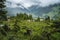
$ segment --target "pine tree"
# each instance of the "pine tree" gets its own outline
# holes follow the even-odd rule
[[[6,20],[7,16],[6,18],[6,13],[7,13],[5,9],[6,6],[4,5],[6,0],[0,0],[0,20]]]
[[[50,21],[50,16],[47,16],[47,14],[45,20],[48,21]]]
[[[22,14],[24,15],[24,20],[27,20],[28,19],[28,15],[26,13]]]
[[[29,15],[28,19],[32,20],[32,18],[33,20],[32,15]]]
[[[40,19],[40,18],[39,15],[36,21],[38,21],[39,23]]]

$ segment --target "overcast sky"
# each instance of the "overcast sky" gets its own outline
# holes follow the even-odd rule
[[[6,3],[7,7],[14,7],[12,8],[17,7],[18,7],[16,4],[20,4],[24,6],[26,8],[31,7],[33,5],[38,5],[42,7],[45,7],[51,5],[58,3],[60,3],[60,0],[6,0],[12,3],[8,4],[10,3]],[[18,6],[20,7],[22,6]]]

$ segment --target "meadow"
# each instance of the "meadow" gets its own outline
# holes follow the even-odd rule
[[[55,26],[56,26],[56,24],[55,25],[53,21],[47,22],[47,21],[40,21],[40,22],[30,21],[30,22],[26,20],[10,20],[9,22],[8,21],[3,22],[3,24],[5,24],[5,27],[2,27],[2,28],[4,31],[0,32],[0,35],[2,35],[0,37],[1,40],[60,40],[60,34],[58,30],[59,30],[59,27],[56,28]],[[1,31],[1,29],[0,30]],[[59,24],[60,25],[60,24]],[[58,25],[57,25],[58,26]],[[6,30],[7,29],[7,30]]]

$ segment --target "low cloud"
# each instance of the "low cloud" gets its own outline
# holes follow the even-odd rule
[[[43,7],[55,4],[60,3],[60,0],[40,0],[41,3],[40,6],[44,6]]]

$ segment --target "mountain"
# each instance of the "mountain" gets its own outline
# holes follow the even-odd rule
[[[22,12],[22,13],[26,12],[26,13],[30,12],[26,9],[18,8],[19,7],[15,8],[11,8],[7,7],[6,10],[8,11],[7,15],[13,16],[17,14],[18,13]]]
[[[28,13],[30,11],[21,4],[19,3],[9,2],[11,1],[6,1],[6,3],[4,4],[8,5],[6,8],[7,12],[8,10],[7,15],[13,16],[17,14],[18,13],[23,12],[24,14],[24,12]],[[14,5],[14,6],[13,7],[13,5]]]
[[[7,7],[6,10],[7,8],[8,14],[6,14],[11,16],[12,14],[12,16],[17,14],[18,13],[22,12],[23,13],[28,13],[32,14],[36,16],[42,16],[43,14],[47,14],[52,11],[53,11],[53,8],[59,6],[60,6],[60,3],[52,5],[49,6],[43,7],[42,7],[38,5],[34,5],[28,8],[23,7],[22,9],[21,7],[11,8]]]
[[[34,5],[29,8],[31,11],[31,13],[35,13],[33,14],[40,16],[44,14],[46,14],[54,10],[53,9],[53,8],[59,6],[60,6],[60,4],[53,4],[55,5],[51,5],[46,7],[39,7],[38,5]]]

